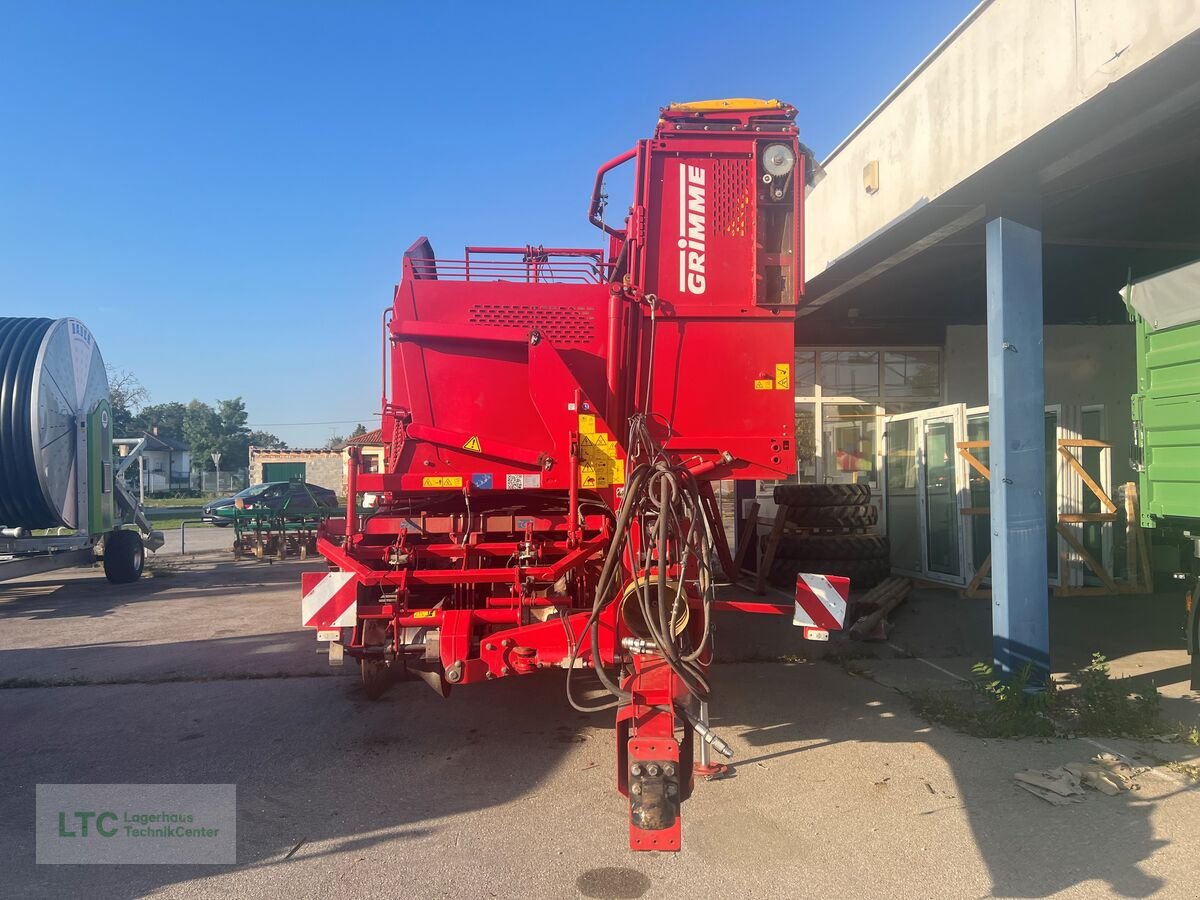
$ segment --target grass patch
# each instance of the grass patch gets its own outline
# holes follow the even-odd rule
[[[1177,761],[1165,763],[1167,769],[1183,776],[1194,782],[1200,781],[1200,766],[1192,763]]]
[[[1162,732],[1161,699],[1156,689],[1132,691],[1124,679],[1113,679],[1107,660],[1096,653],[1090,663],[1074,674],[1074,686],[1067,689],[1053,683],[1043,687],[1031,683],[1032,669],[1026,666],[1008,681],[997,677],[991,664],[980,663],[973,667],[974,678],[967,692],[927,691],[913,697],[915,711],[924,718],[972,735],[985,738],[1064,737],[1077,735],[1149,738]],[[1196,730],[1196,740],[1200,746],[1200,730]]]
[[[1190,727],[1185,726],[1181,721],[1179,728],[1180,741],[1191,746],[1200,747],[1200,724],[1195,724]]]

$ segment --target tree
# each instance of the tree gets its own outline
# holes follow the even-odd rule
[[[347,440],[344,436],[335,435],[328,440],[322,448],[326,450],[337,451],[344,449],[347,444]]]
[[[134,430],[154,433],[158,429],[157,434],[161,437],[184,442],[184,422],[188,408],[178,401],[144,406],[133,421]]]
[[[193,400],[186,407],[182,426],[183,437],[190,447],[193,467],[203,470],[210,470],[216,468],[210,456],[217,452],[224,453],[223,438],[220,417],[212,407],[198,400]]]
[[[287,449],[287,443],[273,434],[262,431],[250,431],[247,437],[249,446],[265,449]]]
[[[137,429],[135,422],[138,413],[150,397],[149,392],[136,376],[128,370],[107,366],[113,430],[114,437],[130,437]]]
[[[359,422],[349,436],[350,439],[360,437],[367,434],[367,428]]]

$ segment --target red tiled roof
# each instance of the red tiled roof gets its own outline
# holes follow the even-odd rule
[[[382,429],[375,429],[356,437],[351,438],[347,441],[348,445],[361,446],[385,446]]]

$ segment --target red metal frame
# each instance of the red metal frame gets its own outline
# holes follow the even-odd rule
[[[629,799],[631,848],[673,850],[680,846],[679,804],[692,792],[693,735],[688,688],[661,649],[644,643],[622,616],[623,602],[592,602],[614,539],[632,465],[647,466],[645,441],[683,480],[698,484],[699,509],[721,565],[734,576],[711,480],[785,477],[795,468],[792,361],[794,310],[800,293],[804,170],[791,106],[737,103],[666,108],[654,135],[598,170],[588,218],[608,235],[607,249],[469,246],[461,260],[440,259],[422,237],[404,255],[402,279],[384,316],[382,427],[387,454],[384,472],[364,473],[357,447],[349,451],[346,516],[328,522],[317,547],[334,569],[353,574],[356,625],[335,635],[345,652],[361,661],[366,682],[377,685],[381,666],[417,671],[441,689],[557,667],[619,669],[618,787]],[[789,615],[792,608],[762,603],[707,602],[695,587],[696,563],[672,565],[659,533],[662,578],[684,581],[691,616],[682,641],[703,648],[705,613],[715,609]],[[621,228],[603,222],[602,185],[607,171],[632,160],[636,166],[634,206]],[[786,183],[765,179],[760,157],[770,143],[787,143],[798,160]],[[632,579],[632,556],[622,556],[621,580]],[[374,495],[375,507],[360,513],[364,494]],[[639,444],[626,446],[635,422]]]

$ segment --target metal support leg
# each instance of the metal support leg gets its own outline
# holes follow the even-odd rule
[[[694,767],[694,775],[701,777],[712,777],[727,773],[729,768],[727,764],[711,762],[711,750],[708,742],[704,740],[699,740],[699,758]],[[707,728],[709,724],[708,702],[701,702],[699,717],[701,723]]]
[[[994,658],[998,674],[1010,675],[1029,664],[1033,682],[1043,684],[1049,677],[1048,577],[1047,572],[1045,406],[1043,349],[1042,232],[1006,218],[995,218],[986,224],[987,318],[990,424],[993,632]]]

